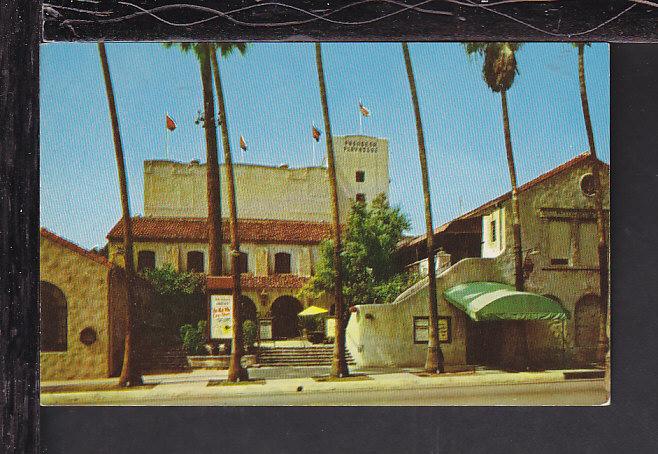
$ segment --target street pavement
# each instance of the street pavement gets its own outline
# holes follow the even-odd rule
[[[317,381],[307,376],[289,377],[302,372],[292,370],[260,371],[267,379],[245,384],[208,386],[226,380],[226,371],[215,370],[176,374],[144,376],[146,387],[127,389],[98,390],[116,385],[116,379],[61,383],[45,382],[41,384],[41,405],[132,405],[235,406],[320,405],[324,406],[347,405],[403,405],[420,406],[443,405],[603,405],[608,399],[604,379],[565,379],[565,371],[523,372],[482,371],[475,373],[456,373],[427,377],[422,377],[408,371],[364,375],[348,381]],[[270,378],[275,371],[281,378]],[[251,379],[258,379],[252,372]]]

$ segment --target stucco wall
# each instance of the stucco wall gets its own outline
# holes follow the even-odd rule
[[[47,239],[41,236],[40,247],[40,279],[58,287],[66,297],[68,313],[67,326],[67,350],[62,352],[40,352],[40,370],[41,380],[56,380],[107,377],[109,373],[109,364],[108,306],[107,302],[108,292],[108,268]],[[91,326],[97,333],[97,341],[88,347],[79,340],[81,330]]]
[[[530,189],[520,193],[519,203],[521,212],[522,245],[525,252],[531,249],[537,252],[529,256],[535,267],[525,283],[525,290],[556,297],[571,314],[571,318],[564,323],[564,339],[561,322],[533,322],[528,324],[527,329],[529,344],[534,353],[551,362],[568,362],[580,353],[574,342],[575,321],[574,316],[577,301],[587,294],[599,295],[598,262],[595,237],[596,231],[593,215],[594,199],[584,194],[580,188],[580,181],[583,175],[590,172],[589,164],[581,164],[553,177]],[[585,223],[586,234],[592,240],[580,246],[589,245],[589,250],[579,247],[573,263],[568,266],[551,265],[549,247],[551,242],[548,233],[550,221],[557,218],[569,223],[574,230]],[[496,258],[506,282],[513,283],[514,269],[511,205],[508,201],[501,205],[504,211],[506,247]],[[604,210],[610,210],[610,181],[608,172],[601,172],[602,186],[604,190]]]
[[[346,345],[359,367],[384,367],[388,366],[409,367],[418,367],[424,365],[427,349],[427,344],[415,344],[413,336],[413,316],[428,316],[428,279],[427,277],[403,293],[391,304],[358,305],[356,312],[351,314],[346,331]],[[498,281],[500,277],[493,259],[466,258],[437,275],[437,291],[439,316],[451,316],[452,339],[450,343],[442,343],[441,347],[446,365],[466,365],[466,315],[447,302],[443,297],[444,290],[460,283],[487,280]]]
[[[247,271],[256,275],[270,275],[274,273],[274,261],[276,252],[285,252],[291,254],[291,274],[306,276],[311,276],[318,257],[318,245],[270,244],[241,243],[240,250],[248,255],[247,260]],[[139,252],[147,250],[155,252],[156,260],[156,267],[161,267],[165,264],[170,264],[177,270],[183,271],[187,269],[187,253],[191,251],[200,251],[204,253],[204,270],[208,270],[209,265],[208,248],[207,243],[176,243],[154,242],[139,242],[134,242],[134,258],[136,267]],[[123,258],[118,252],[122,244],[112,241],[109,245],[109,257],[111,261],[119,264],[123,264]],[[222,248],[223,258],[223,273],[230,273],[230,246],[225,244]]]
[[[239,218],[321,221],[331,221],[327,175],[325,167],[287,168],[236,163],[234,167],[238,212]],[[206,166],[197,162],[183,163],[161,160],[144,162],[144,215],[148,217],[207,217]],[[388,146],[386,140],[362,136],[334,137],[339,193],[339,204],[342,217],[346,218],[350,207],[349,199],[353,199],[357,193],[364,193],[369,201],[380,192],[388,194]],[[227,194],[225,171],[223,165],[220,169],[221,193]],[[359,184],[355,180],[355,170],[363,170],[366,174],[365,181]],[[222,196],[222,213],[228,213],[227,197]]]

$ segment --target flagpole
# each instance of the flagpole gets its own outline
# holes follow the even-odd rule
[[[169,135],[168,133],[169,131],[167,127],[167,121],[165,121],[165,130],[164,128],[165,134],[165,159],[168,160],[169,158],[169,154],[168,150],[169,146]],[[166,112],[166,118],[168,118],[168,112]]]
[[[168,160],[169,160],[169,131],[165,126],[165,159]]]

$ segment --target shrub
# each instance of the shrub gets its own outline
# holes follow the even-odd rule
[[[253,346],[257,339],[257,327],[255,323],[251,320],[245,320],[243,323],[243,337],[245,349],[249,352],[253,350]]]
[[[186,324],[180,327],[180,333],[183,346],[186,351],[189,355],[203,355],[207,353],[205,348],[206,328],[207,322],[204,320],[199,320],[196,326],[190,324]]]

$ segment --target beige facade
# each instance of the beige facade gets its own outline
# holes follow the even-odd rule
[[[579,157],[523,186],[519,193],[524,259],[532,268],[525,282],[526,291],[546,295],[558,300],[571,316],[568,321],[524,322],[531,355],[536,361],[551,364],[592,363],[597,349],[605,305],[598,300],[599,286],[597,243],[593,198],[581,189],[583,179],[590,173],[591,165],[586,156]],[[459,261],[437,275],[437,292],[440,315],[450,316],[452,329],[451,343],[441,344],[448,365],[462,365],[468,362],[469,333],[478,327],[443,297],[444,290],[460,283],[489,280],[514,285],[514,264],[510,197],[503,196],[457,219],[463,221],[478,217],[482,220],[482,245],[480,258],[467,258]],[[413,343],[413,317],[427,316],[427,278],[398,297],[393,304],[360,306],[350,319],[347,330],[347,346],[359,365],[372,367],[389,365],[420,366],[425,362],[426,346]],[[603,172],[604,208],[609,215],[609,172]],[[504,338],[514,334],[502,321],[498,333]],[[508,339],[501,339],[501,348],[512,344]],[[502,357],[512,352],[501,351]],[[443,231],[446,225],[436,230]]]
[[[106,377],[117,374],[120,370],[126,324],[125,288],[122,270],[115,267],[102,257],[93,254],[43,229],[40,240],[41,320],[42,343],[40,357],[40,375],[42,380],[58,380]]]
[[[236,163],[234,167],[238,212],[238,216],[243,219],[299,220],[307,221],[331,221],[331,214],[326,167],[289,168],[286,164],[276,167]],[[144,217],[195,218],[207,218],[206,166],[195,160],[189,163],[156,160],[144,162]],[[388,144],[385,139],[362,136],[339,136],[334,138],[339,202],[342,219],[346,219],[352,200],[362,193],[366,200],[371,200],[380,193],[388,194],[389,181],[388,166]],[[224,196],[227,192],[224,166],[220,170],[222,213],[228,213],[228,201]]]

